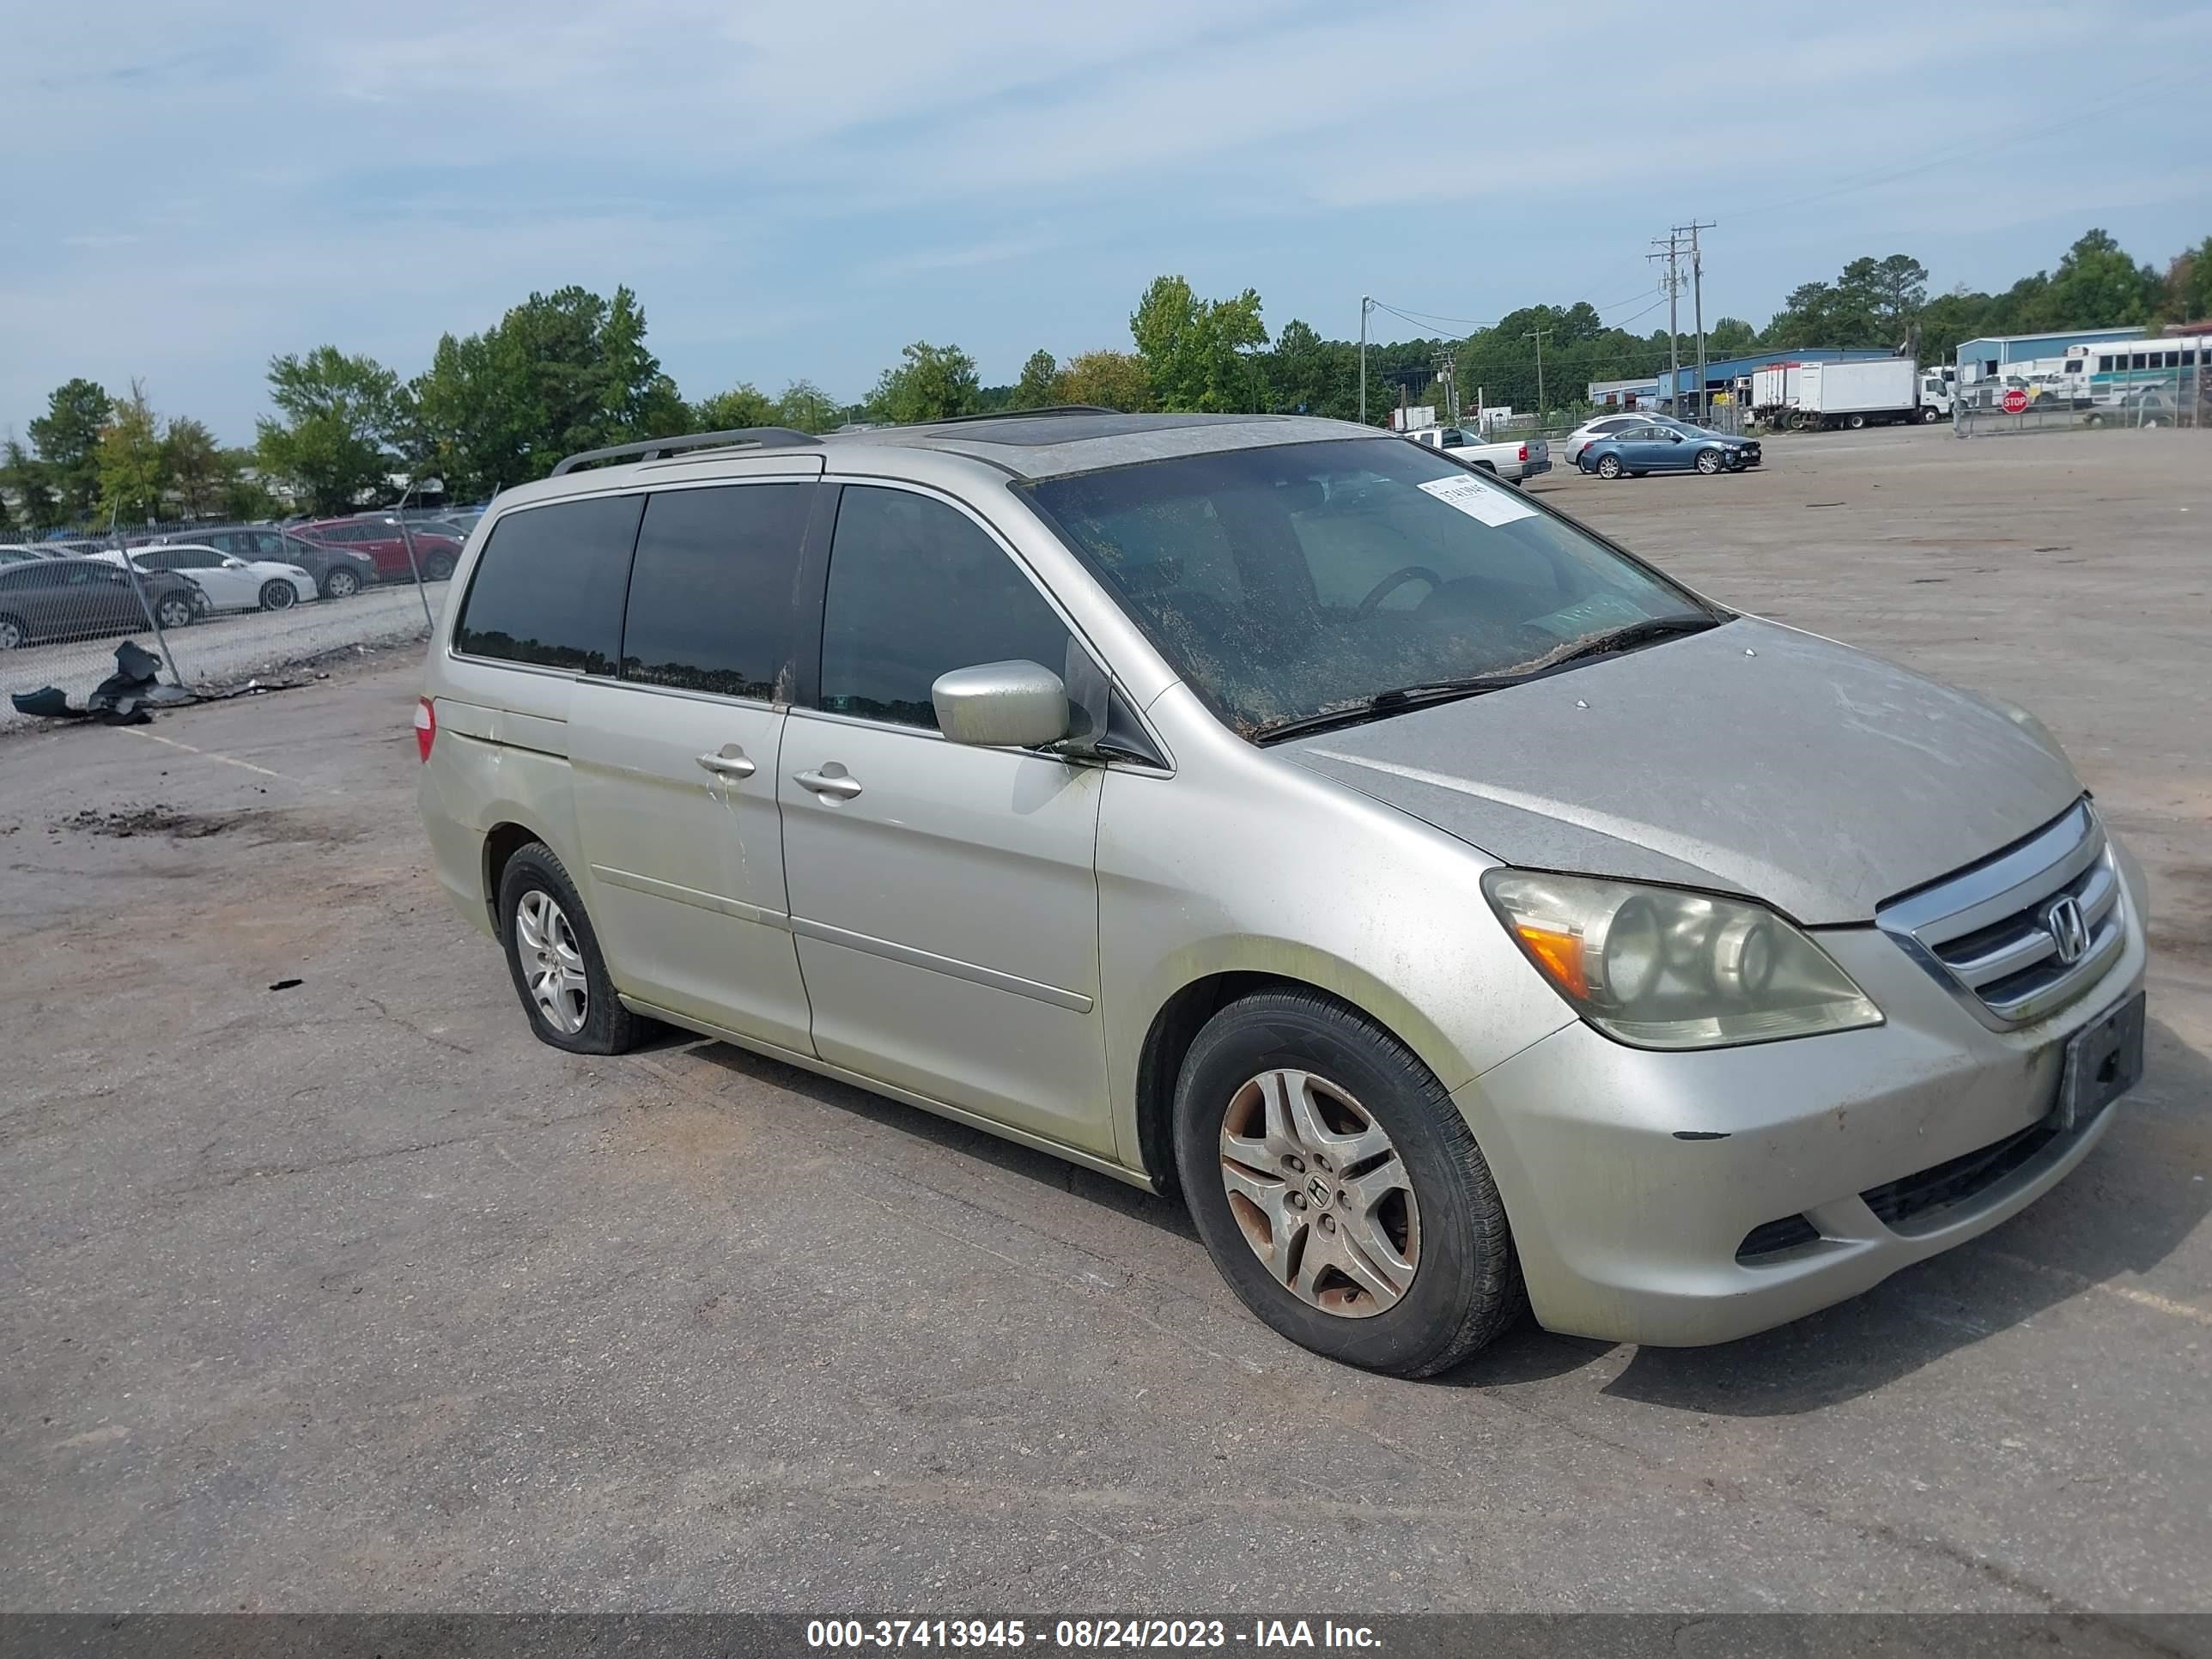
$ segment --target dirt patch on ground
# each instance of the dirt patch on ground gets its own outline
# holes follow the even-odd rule
[[[238,812],[208,814],[178,811],[159,802],[150,805],[117,811],[82,810],[56,824],[56,830],[118,839],[145,836],[166,836],[180,840],[202,839],[234,830],[248,815]]]

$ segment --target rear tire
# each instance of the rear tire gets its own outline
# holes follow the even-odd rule
[[[1354,1011],[1313,990],[1284,990],[1247,996],[1218,1012],[1194,1041],[1178,1079],[1174,1111],[1177,1170],[1196,1227],[1217,1266],[1245,1306],[1279,1334],[1330,1359],[1402,1376],[1428,1376],[1461,1364],[1495,1338],[1525,1310],[1525,1292],[1504,1207],[1481,1152],[1446,1090],[1408,1048]],[[1331,1264],[1359,1263],[1356,1275]]]
[[[1866,424],[1866,416],[1856,413],[1846,416],[1844,423],[1848,429],[1856,430],[1863,429]]]
[[[1607,455],[1599,459],[1595,466],[1595,471],[1600,477],[1608,480],[1617,479],[1620,477],[1624,469],[1619,457],[1613,455]]]
[[[545,844],[532,842],[516,852],[501,872],[499,885],[500,927],[513,981],[537,1037],[550,1046],[573,1053],[609,1055],[624,1052],[636,1042],[641,1023],[619,1003],[580,896],[558,859]],[[561,976],[550,985],[544,977],[550,970]]]

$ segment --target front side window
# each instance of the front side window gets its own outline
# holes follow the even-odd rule
[[[903,490],[849,485],[842,491],[832,544],[823,621],[819,705],[823,710],[933,730],[937,724],[930,689],[938,677],[953,670],[997,661],[1026,659],[1063,672],[1069,631],[1025,574],[971,519],[943,501]],[[1389,446],[1418,455],[1416,447],[1392,439]]]
[[[772,483],[665,491],[648,498],[630,577],[623,637],[622,674],[623,679],[763,701],[773,699],[786,654],[793,586],[807,514],[816,489],[812,483]]]
[[[620,649],[624,599],[643,497],[629,495],[592,498],[516,510],[500,520],[476,568],[454,629],[453,647],[463,653],[599,675],[613,674]]]
[[[1237,732],[1255,738],[1286,722],[1364,704],[1382,693],[1467,677],[1523,672],[1597,635],[1662,617],[1704,626],[1712,617],[1689,595],[1532,503],[1518,491],[1412,446],[1385,439],[1309,442],[1144,463],[1027,485],[1032,501],[1195,692]]]

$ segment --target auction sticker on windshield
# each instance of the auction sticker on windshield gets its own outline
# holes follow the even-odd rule
[[[1423,491],[1487,525],[1496,526],[1536,515],[1536,510],[1503,485],[1495,485],[1471,477],[1431,480],[1417,486]]]

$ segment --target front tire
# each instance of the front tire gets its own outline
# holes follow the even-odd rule
[[[155,606],[155,619],[162,629],[174,629],[186,627],[198,619],[200,611],[195,604],[181,596],[173,594],[160,600]]]
[[[1707,448],[1700,451],[1695,459],[1695,468],[1699,473],[1709,477],[1717,475],[1725,465],[1723,458],[1718,450]]]
[[[557,857],[542,842],[531,842],[514,854],[501,873],[498,912],[511,977],[535,1034],[542,1042],[574,1054],[613,1054],[624,1052],[636,1042],[640,1024],[618,1000],[580,896]]]
[[[1607,455],[1600,459],[1595,466],[1595,471],[1600,477],[1609,481],[1619,478],[1622,475],[1623,466],[1618,456]]]
[[[289,608],[296,602],[297,593],[289,580],[272,580],[264,584],[258,596],[260,608],[264,611],[279,611]]]
[[[353,570],[334,568],[327,572],[320,586],[325,599],[336,600],[352,597],[360,591],[361,584],[358,574]]]
[[[1448,1092],[1412,1051],[1352,1009],[1312,990],[1258,993],[1223,1008],[1198,1035],[1182,1065],[1174,1106],[1177,1170],[1198,1231],[1216,1265],[1245,1306],[1280,1334],[1325,1357],[1392,1375],[1424,1377],[1452,1368],[1489,1343],[1524,1310],[1525,1295],[1505,1214],[1484,1158]]]
[[[431,555],[422,563],[422,574],[424,581],[441,581],[449,580],[454,573],[455,561],[452,555],[441,551]]]
[[[15,617],[0,614],[0,651],[8,651],[22,647],[29,642],[30,631],[27,624]]]

